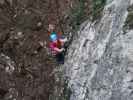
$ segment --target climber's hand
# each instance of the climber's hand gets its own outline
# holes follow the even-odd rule
[[[63,48],[61,48],[61,52],[65,51],[65,49]]]
[[[68,40],[67,36],[64,40],[64,42],[67,42]]]

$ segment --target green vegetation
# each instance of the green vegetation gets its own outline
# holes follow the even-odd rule
[[[124,29],[133,29],[133,5],[128,8],[128,13],[129,11],[127,18],[125,22]]]
[[[130,12],[133,11],[133,5],[129,6],[127,10]]]
[[[71,15],[70,13],[71,18],[72,22],[71,20],[72,23],[71,24],[74,29],[78,29],[79,25],[85,20],[85,0],[79,0],[79,1],[78,5],[74,8],[71,9]]]
[[[96,20],[100,18],[104,7],[106,3],[106,0],[92,0],[88,1],[84,0],[79,0],[79,1],[76,7],[72,8],[71,11],[70,15],[71,19],[71,25],[73,28],[74,29],[78,29],[80,24],[84,21],[90,18],[92,21]],[[87,7],[86,5],[87,2]]]
[[[93,21],[100,18],[104,7],[106,3],[106,0],[93,0],[92,4],[93,2],[92,6],[93,4],[92,11],[92,19]]]
[[[125,26],[130,29],[132,29],[133,27],[133,12],[130,12],[128,15],[128,16],[125,23],[126,25]]]

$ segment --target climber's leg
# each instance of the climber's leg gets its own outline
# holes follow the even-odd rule
[[[64,64],[64,56],[63,51],[62,53],[58,53],[56,56],[56,59],[57,63],[62,64]]]

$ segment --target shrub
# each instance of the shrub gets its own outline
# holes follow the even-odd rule
[[[124,29],[133,29],[133,19],[132,21],[133,17],[133,5],[128,8],[128,13],[129,11],[127,18],[125,22]]]
[[[70,13],[71,19],[72,24],[71,22],[71,24],[73,28],[77,29],[80,24],[85,20],[85,0],[79,0],[79,1],[78,5],[74,8],[71,9],[71,15]]]
[[[93,4],[92,9],[92,21],[93,21],[100,18],[101,16],[101,14],[106,3],[106,0],[93,0],[92,3],[93,3],[92,6]]]

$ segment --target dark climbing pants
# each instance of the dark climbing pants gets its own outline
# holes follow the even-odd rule
[[[60,64],[64,64],[65,55],[67,51],[68,44],[65,43],[63,48],[65,49],[63,52],[56,54],[55,58],[56,56],[56,59],[57,63]]]
[[[57,63],[62,64],[64,64],[64,53],[63,52],[61,53],[56,54],[56,59]]]

